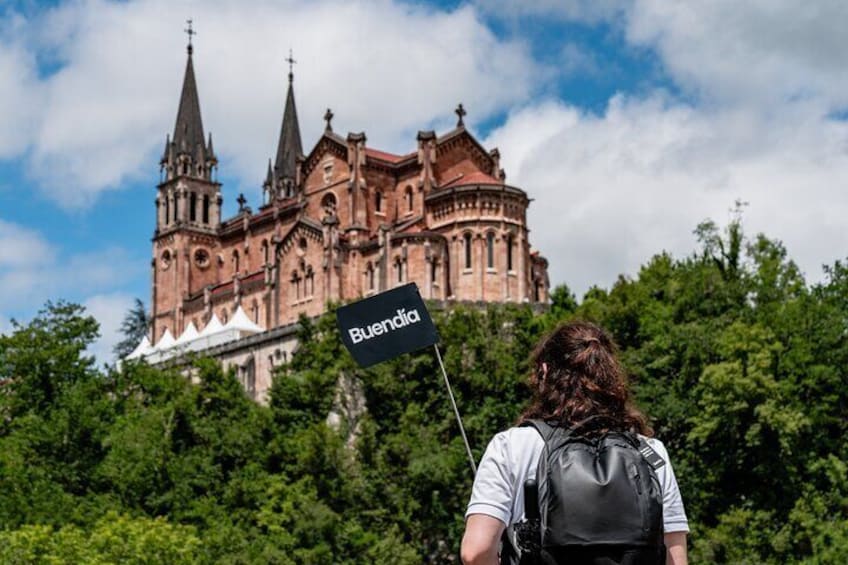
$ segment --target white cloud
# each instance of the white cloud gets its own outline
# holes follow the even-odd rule
[[[0,271],[5,268],[36,265],[51,261],[53,257],[53,250],[40,234],[34,231],[0,219]]]
[[[214,133],[217,153],[223,158],[222,173],[242,178],[248,189],[258,193],[267,159],[275,154],[286,86],[284,58],[291,46],[298,61],[295,83],[299,114],[307,151],[320,133],[325,108],[333,107],[337,132],[367,130],[370,145],[405,151],[413,148],[415,130],[449,123],[452,110],[461,100],[470,111],[469,120],[481,120],[527,97],[542,72],[521,44],[501,41],[481,22],[472,6],[449,12],[383,0],[364,4],[330,0],[318,2],[253,2],[247,10],[242,2],[186,2],[176,11],[173,2],[148,0],[120,3],[92,0],[65,4],[14,26],[0,28],[0,69],[11,69],[0,75],[0,101],[17,101],[16,119],[23,120],[37,108],[39,119],[34,127],[19,127],[21,140],[0,154],[7,156],[30,146],[29,169],[47,196],[68,208],[88,205],[104,190],[118,187],[131,178],[150,178],[175,118],[184,65],[182,22],[175,19],[175,13],[196,13],[195,65],[205,129]],[[33,76],[33,52],[59,63],[59,70],[34,84],[19,78]]]
[[[11,222],[0,220],[0,316],[9,318],[13,316],[26,316],[35,311],[49,299],[55,300],[60,299],[79,301],[92,294],[116,288],[143,274],[145,270],[143,264],[132,260],[121,248],[111,247],[85,253],[64,253],[60,246],[46,240],[40,233]]]
[[[848,196],[843,187],[848,185],[848,123],[828,120],[797,106],[777,119],[733,110],[709,111],[677,103],[657,95],[646,100],[614,97],[602,117],[585,114],[559,102],[540,103],[513,113],[503,127],[493,132],[485,143],[500,146],[509,181],[524,187],[535,200],[529,210],[532,243],[550,259],[552,281],[566,282],[580,294],[592,284],[611,285],[619,273],[634,274],[651,255],[665,249],[682,258],[696,247],[692,231],[702,219],[711,218],[722,223],[737,197],[751,204],[744,214],[748,233],[762,232],[785,243],[790,254],[812,280],[821,278],[821,266],[845,255],[848,244],[848,231],[844,230]]]
[[[830,109],[848,106],[848,78],[844,66],[845,25],[848,20],[848,4],[841,0],[825,0],[814,2],[796,0],[739,2],[731,0],[708,0],[680,3],[657,0],[638,0],[629,12],[626,35],[630,42],[654,47],[677,82],[714,101],[752,106],[781,104],[792,100],[813,100]]]
[[[88,314],[92,315],[100,323],[100,338],[93,343],[88,349],[88,353],[94,355],[99,363],[110,363],[114,361],[113,347],[124,338],[121,332],[121,325],[125,316],[133,305],[135,298],[123,293],[97,294],[87,299],[83,304]]]

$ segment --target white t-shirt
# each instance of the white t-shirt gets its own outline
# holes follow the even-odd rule
[[[472,514],[483,514],[494,517],[508,526],[524,519],[523,485],[526,479],[535,477],[538,462],[546,444],[536,429],[532,427],[514,427],[495,435],[489,444],[480,464],[474,481],[471,498],[466,513],[466,518]],[[664,528],[665,533],[689,531],[688,523],[675,476],[665,447],[658,439],[648,438],[648,443],[666,463],[656,471],[662,489]]]

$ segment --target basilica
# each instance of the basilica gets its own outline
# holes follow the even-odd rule
[[[547,260],[529,246],[526,213],[530,200],[523,189],[507,184],[498,149],[485,149],[464,124],[465,109],[458,105],[456,126],[447,132],[419,131],[406,153],[396,154],[369,147],[365,132],[336,133],[329,108],[324,116],[324,132],[307,152],[302,145],[291,68],[277,147],[270,158],[262,187],[263,201],[254,211],[240,195],[237,215],[222,218],[222,186],[217,180],[218,162],[210,136],[204,132],[192,59],[193,51],[190,44],[174,132],[167,138],[161,160],[161,176],[156,195],[156,221],[152,252],[152,335],[138,352],[162,358],[180,342],[238,365],[248,390],[260,395],[269,385],[274,362],[286,356],[285,337],[301,315],[313,317],[325,312],[328,304],[354,300],[415,281],[423,297],[435,301],[546,303],[548,298]],[[211,338],[230,328],[228,341]]]

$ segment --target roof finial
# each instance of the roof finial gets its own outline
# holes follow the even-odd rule
[[[245,206],[247,201],[243,193],[240,193],[238,198],[236,200],[239,205],[239,212],[241,212],[245,211]]]
[[[289,73],[288,75],[290,84],[293,80],[293,65],[297,63],[297,61],[293,59],[293,56],[291,48],[289,51],[289,56],[284,60],[289,63]]]
[[[326,122],[325,131],[330,132],[332,132],[331,120],[333,119],[334,115],[330,108],[327,108],[324,118],[325,122]]]
[[[186,22],[188,26],[184,31],[188,36],[188,43],[187,50],[189,55],[191,55],[193,51],[192,40],[192,36],[197,34],[197,32],[193,30],[193,21],[190,17]]]
[[[463,118],[467,113],[464,108],[462,103],[459,104],[455,111],[458,117],[457,127],[464,127],[464,122]]]

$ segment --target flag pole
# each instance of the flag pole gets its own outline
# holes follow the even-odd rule
[[[452,390],[443,362],[438,346],[434,343],[434,347],[438,361],[440,366],[455,415],[468,457],[473,472],[476,476],[477,468],[464,428],[456,402]]]

